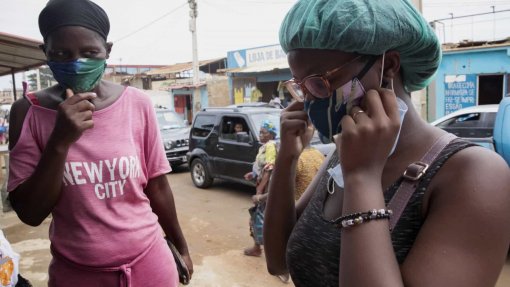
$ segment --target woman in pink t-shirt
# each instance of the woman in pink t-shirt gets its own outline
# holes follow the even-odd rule
[[[20,219],[26,224],[37,226],[52,213],[50,236],[53,259],[49,268],[49,286],[177,286],[179,280],[174,259],[160,228],[179,250],[191,273],[193,269],[186,242],[177,219],[173,195],[165,174],[171,171],[165,155],[156,121],[155,113],[149,98],[137,89],[125,87],[101,80],[112,46],[106,39],[109,31],[108,17],[100,7],[88,0],[51,0],[39,15],[39,26],[44,39],[43,49],[58,85],[32,94],[27,94],[13,105],[11,114],[10,143],[11,156],[8,189],[11,202]]]

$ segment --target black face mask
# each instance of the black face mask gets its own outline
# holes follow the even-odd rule
[[[378,58],[374,56],[369,60],[360,73],[348,82],[334,91],[331,97],[318,99],[306,100],[304,103],[306,111],[313,125],[322,136],[332,141],[334,135],[341,133],[341,127],[340,123],[343,117],[348,114],[353,106],[358,106],[361,101],[362,97],[366,94],[365,90],[360,81],[372,67]]]

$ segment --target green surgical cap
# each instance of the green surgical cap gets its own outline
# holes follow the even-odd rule
[[[401,67],[405,88],[410,92],[422,89],[429,84],[441,61],[441,46],[433,30],[419,12],[406,0],[300,0],[291,9],[286,16],[280,28],[280,44],[285,52],[296,49],[316,49],[333,50],[370,55],[382,55],[385,51],[394,50],[400,52],[401,58]]]

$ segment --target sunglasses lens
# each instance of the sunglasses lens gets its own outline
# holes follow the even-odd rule
[[[300,86],[296,83],[292,81],[289,81],[285,83],[285,85],[287,89],[294,99],[301,102],[303,101],[305,96],[303,91]]]
[[[308,79],[307,79],[305,83],[305,87],[307,88],[311,95],[312,95],[317,98],[327,98],[329,95],[329,90],[324,81],[321,77],[312,77]]]

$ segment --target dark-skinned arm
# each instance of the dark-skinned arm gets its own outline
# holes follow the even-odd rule
[[[510,184],[510,172],[505,162],[497,155],[481,148],[468,148],[452,156],[435,177],[426,196],[428,205],[424,207],[424,223],[411,249],[402,266],[397,263],[387,220],[375,220],[342,230],[339,278],[340,286],[356,287],[361,286],[409,286],[418,287],[441,286],[485,287],[494,286],[505,260],[510,240],[510,230],[502,227],[510,224],[507,212],[510,207],[510,195],[508,191]],[[343,214],[347,214],[385,207],[381,181],[381,176],[385,161],[394,140],[399,121],[393,92],[386,90],[368,91],[366,98],[366,112],[358,115],[355,121],[347,115],[342,122],[343,133],[340,139],[342,148],[350,152],[340,153],[345,180]]]
[[[39,226],[51,212],[60,198],[65,161],[70,146],[79,139],[84,131],[93,127],[92,114],[94,107],[88,100],[97,97],[94,93],[73,94],[69,89],[66,100],[59,105],[56,124],[37,165],[32,175],[15,189],[8,194],[13,208],[23,223],[33,226]],[[18,141],[29,104],[25,99],[21,99],[13,105],[11,113],[10,138],[11,138],[10,149],[12,149]]]
[[[174,244],[181,254],[188,268],[191,276],[193,272],[193,264],[189,252],[187,243],[181,229],[178,219],[173,194],[165,174],[159,176],[149,180],[148,184],[144,192],[150,200],[150,204],[153,211],[158,217],[159,222],[167,238]]]
[[[280,147],[271,181],[269,183],[269,189],[265,213],[264,232],[264,248],[268,272],[273,275],[282,275],[288,273],[286,262],[286,251],[287,243],[296,221],[299,215],[306,206],[319,180],[314,179],[296,205],[295,200],[295,190],[296,168],[299,157],[304,147],[308,145],[310,139],[306,137],[307,132],[313,133],[313,128],[308,125],[308,117],[304,109],[304,104],[301,102],[294,102],[282,112],[281,119],[281,138]],[[325,168],[321,168],[316,177],[317,178],[322,175]]]

